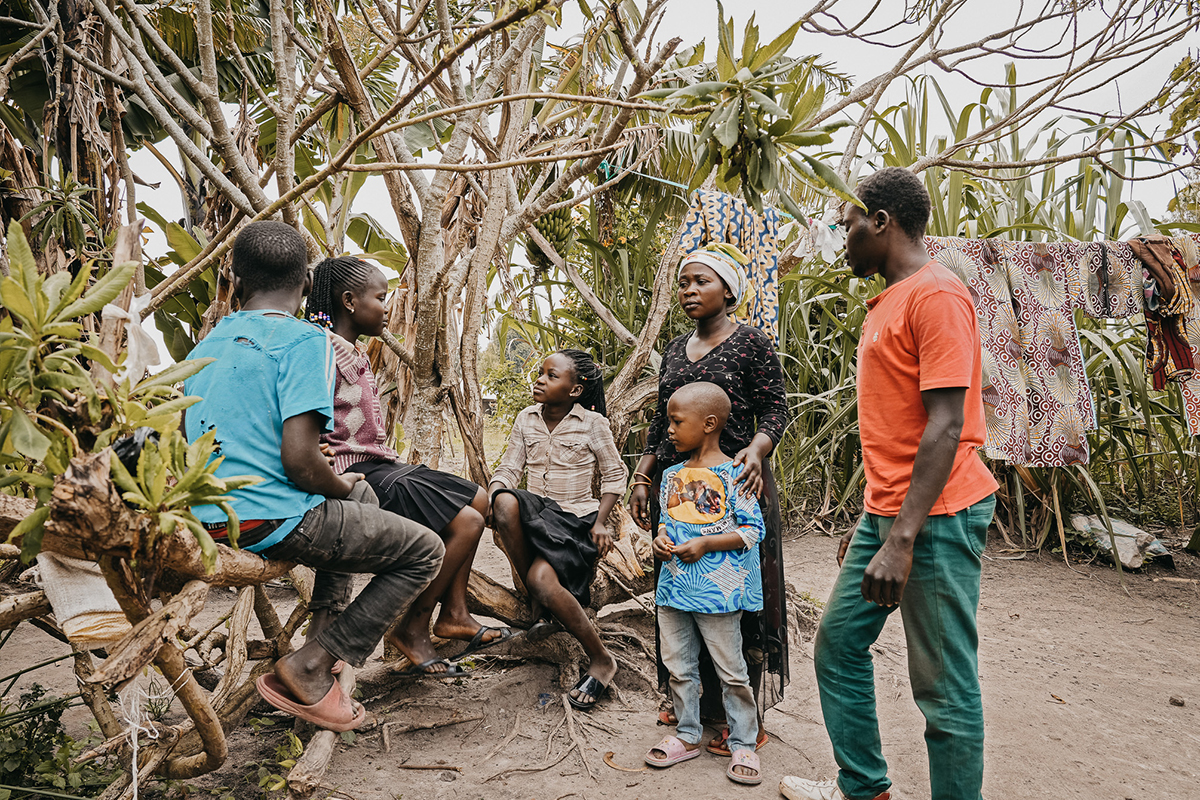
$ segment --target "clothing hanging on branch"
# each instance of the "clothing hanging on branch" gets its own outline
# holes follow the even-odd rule
[[[1200,345],[1200,234],[1175,237],[1139,237],[1130,243],[1143,263],[1148,291],[1145,313],[1148,337],[1145,369],[1156,389],[1165,389],[1168,383],[1177,383],[1183,400],[1185,418],[1190,435],[1200,437]]]
[[[1148,331],[1145,370],[1156,390],[1164,390],[1168,382],[1186,383],[1194,376],[1196,360],[1189,338],[1189,328],[1196,324],[1193,319],[1196,303],[1192,295],[1184,251],[1192,241],[1184,237],[1173,239],[1156,236],[1135,238],[1129,242],[1135,253],[1142,262],[1145,284],[1149,289],[1144,312]]]
[[[680,251],[684,255],[713,242],[725,242],[738,247],[751,261],[747,267],[749,286],[747,307],[749,324],[765,333],[778,348],[778,255],[777,238],[780,215],[775,209],[766,207],[760,215],[744,201],[725,193],[697,190],[692,193],[689,208],[682,223]]]

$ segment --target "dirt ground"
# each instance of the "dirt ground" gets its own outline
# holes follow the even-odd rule
[[[1126,577],[1127,595],[1112,568],[1098,563],[1069,569],[1056,554],[1002,561],[1002,541],[991,541],[983,571],[980,660],[987,725],[985,796],[992,798],[1107,798],[1141,800],[1191,796],[1200,781],[1200,674],[1197,669],[1200,599],[1200,560],[1180,554],[1175,571],[1156,564]],[[587,765],[572,750],[555,665],[479,658],[471,678],[458,681],[387,682],[367,706],[390,729],[388,753],[379,726],[340,746],[317,797],[399,800],[562,800],[566,798],[656,800],[666,795],[697,798],[778,798],[778,779],[787,773],[830,778],[837,772],[822,725],[812,668],[812,644],[807,641],[792,644],[791,681],[784,701],[765,716],[772,741],[761,750],[765,781],[757,788],[733,786],[723,775],[727,761],[708,755],[663,771],[624,771],[605,764],[604,753],[625,770],[640,770],[643,752],[669,730],[655,725],[656,696],[628,673],[618,676],[619,697],[610,696],[590,716],[576,712],[572,721]],[[910,697],[901,620],[896,614],[885,628],[875,655],[882,736],[897,799],[929,798],[922,719]],[[258,797],[259,769],[282,773],[274,755],[291,727],[285,717],[254,716],[276,724],[245,726],[231,737],[231,757],[220,772],[195,781],[190,796]],[[835,581],[836,539],[810,534],[785,543],[785,575],[796,588],[823,600]],[[0,651],[0,675],[64,652],[66,648],[27,624]],[[66,661],[24,677],[15,691],[35,680],[66,694],[74,684]],[[478,565],[500,580],[506,575],[501,554],[486,542]],[[644,614],[625,612],[621,619],[652,647],[652,631]],[[232,603],[231,593],[215,591],[204,614],[215,615]],[[86,714],[74,708],[68,721],[81,736]],[[456,723],[404,734],[405,726]],[[288,589],[273,590],[282,602]]]

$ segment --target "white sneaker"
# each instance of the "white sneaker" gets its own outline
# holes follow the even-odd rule
[[[791,776],[785,776],[780,783],[779,789],[782,795],[789,800],[847,800],[834,780],[824,781],[817,781]],[[876,796],[873,800],[890,800],[890,792],[885,791]]]

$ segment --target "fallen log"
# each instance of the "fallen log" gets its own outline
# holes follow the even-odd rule
[[[618,504],[610,517],[610,530],[613,536],[614,547],[598,566],[592,583],[589,607],[595,611],[639,597],[653,590],[653,560],[649,540],[636,526],[626,510]],[[527,599],[521,594],[476,571],[472,571],[468,584],[468,608],[472,613],[496,619],[514,627],[528,628],[533,622]],[[647,608],[646,602],[638,601],[643,608]]]
[[[80,456],[73,460],[65,473],[57,478],[52,492],[51,513],[46,522],[42,549],[73,557],[96,561],[104,554],[128,559],[137,558],[144,537],[150,534],[150,519],[127,506],[110,478],[109,465],[110,449],[99,453]],[[201,549],[191,533],[181,528],[156,546],[160,565],[168,575],[172,573],[184,580],[200,579],[214,586],[244,586],[262,583],[283,576],[293,568],[292,563],[266,560],[254,554],[218,544],[216,563],[211,572],[203,564]],[[0,494],[0,535],[6,535],[37,507],[33,500]],[[20,541],[10,543],[19,548]]]

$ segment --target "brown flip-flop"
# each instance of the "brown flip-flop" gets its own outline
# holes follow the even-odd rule
[[[732,754],[728,746],[728,741],[729,729],[725,727],[718,736],[714,737],[706,747],[707,751],[718,756],[731,758]],[[769,740],[768,734],[765,731],[757,738],[755,750],[761,749]]]
[[[365,721],[367,714],[365,707],[351,699],[336,680],[319,703],[309,705],[301,704],[273,673],[268,673],[256,679],[256,687],[263,698],[274,707],[322,728],[337,732],[349,731],[358,727]]]

